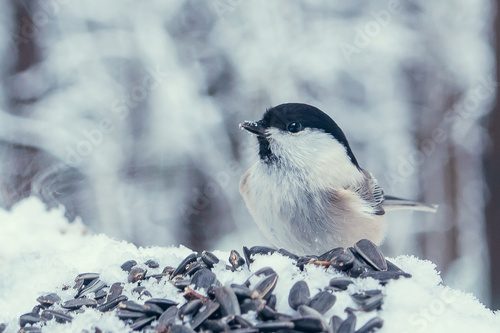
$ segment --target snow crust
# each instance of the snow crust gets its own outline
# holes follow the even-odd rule
[[[21,314],[31,311],[39,295],[57,291],[63,300],[73,298],[75,291],[71,288],[63,291],[63,286],[73,286],[74,277],[81,272],[96,272],[101,274],[101,279],[109,283],[127,281],[127,273],[121,270],[120,265],[131,258],[142,264],[150,258],[160,262],[160,267],[156,269],[147,268],[151,273],[160,272],[166,265],[175,266],[192,251],[184,247],[138,247],[127,242],[114,240],[104,235],[89,234],[80,222],[69,224],[66,220],[62,209],[46,210],[43,204],[33,197],[20,203],[9,212],[0,210],[0,322],[8,323],[7,332],[16,332],[18,328],[18,319]],[[357,329],[376,314],[384,319],[384,326],[379,332],[473,332],[489,333],[500,332],[500,315],[486,308],[474,296],[444,286],[440,276],[432,262],[408,256],[402,256],[392,259],[399,267],[413,275],[412,279],[399,279],[382,288],[374,279],[359,279],[344,292],[336,293],[337,301],[333,308],[325,314],[328,318],[335,313],[345,319],[344,309],[348,306],[356,307],[349,295],[359,289],[383,289],[385,296],[382,311],[369,313],[356,313],[358,317]],[[291,314],[295,313],[287,304],[289,288],[297,281],[303,279],[308,283],[312,295],[326,286],[331,278],[340,274],[310,265],[303,273],[296,267],[291,260],[278,254],[267,256],[257,256],[251,267],[252,272],[264,266],[270,266],[280,275],[276,291],[278,311]],[[75,315],[72,324],[59,324],[52,322],[43,328],[43,332],[78,332],[98,326],[102,331],[126,332],[130,330],[112,313],[101,313],[88,308],[83,314]],[[226,271],[225,266],[229,253],[224,251],[213,251],[222,261],[213,269],[222,284],[242,283],[251,273],[246,267],[236,272]],[[164,279],[158,282],[153,278],[141,283],[156,297],[165,297],[182,302],[182,296]],[[131,291],[137,284],[125,284],[124,293],[128,298],[143,303],[147,298],[140,299]]]

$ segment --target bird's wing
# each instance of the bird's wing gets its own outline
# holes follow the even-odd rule
[[[385,213],[382,203],[384,202],[384,192],[382,188],[378,185],[377,181],[370,173],[365,170],[361,169],[361,171],[365,176],[362,182],[350,188],[349,189],[357,193],[361,199],[363,199],[371,210],[372,210],[372,214],[379,215],[384,215]]]

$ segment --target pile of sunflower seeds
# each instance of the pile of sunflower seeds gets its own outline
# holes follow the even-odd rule
[[[226,269],[234,272],[252,266],[254,255],[269,255],[277,252],[284,256],[290,257],[300,270],[307,269],[307,265],[314,265],[343,272],[342,277],[333,277],[325,288],[312,297],[306,281],[297,281],[289,291],[288,304],[295,312],[294,316],[276,311],[276,297],[273,293],[280,276],[270,267],[264,267],[251,274],[243,284],[221,285],[212,269],[221,260],[207,250],[199,254],[193,253],[188,256],[176,267],[165,267],[161,274],[150,274],[133,259],[121,264],[121,270],[128,272],[128,282],[138,285],[133,289],[147,300],[141,305],[122,294],[124,283],[102,281],[98,273],[81,273],[75,279],[75,298],[63,302],[56,292],[40,296],[31,312],[21,315],[19,319],[20,332],[39,332],[46,322],[53,320],[59,323],[68,323],[88,308],[94,308],[102,312],[112,312],[129,326],[131,331],[155,332],[228,332],[243,333],[266,332],[303,332],[364,333],[373,332],[382,327],[382,318],[374,317],[356,330],[356,313],[380,310],[383,302],[383,294],[379,289],[367,290],[350,294],[357,308],[346,308],[347,318],[343,320],[335,315],[328,319],[324,316],[336,302],[336,293],[347,290],[354,278],[375,278],[382,286],[394,279],[411,277],[385,258],[377,246],[368,240],[361,240],[348,249],[336,248],[318,256],[298,256],[283,249],[278,250],[263,246],[243,247],[243,256],[235,250],[231,251]],[[185,301],[181,303],[165,298],[152,298],[151,293],[140,283],[149,279],[166,280],[178,289]],[[158,268],[159,264],[151,259],[144,264],[150,268]],[[0,333],[6,326],[0,323]],[[99,328],[94,328],[93,332],[100,332]]]

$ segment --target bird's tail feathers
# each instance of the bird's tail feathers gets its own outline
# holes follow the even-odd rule
[[[383,206],[386,211],[401,210],[410,210],[426,212],[432,213],[436,213],[439,205],[432,205],[410,200],[387,195],[384,196]]]

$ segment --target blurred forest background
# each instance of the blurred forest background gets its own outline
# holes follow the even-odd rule
[[[440,204],[438,215],[396,213],[390,216],[390,231],[384,247],[388,255],[411,254],[434,261],[449,286],[475,293],[485,304],[500,309],[500,111],[496,105],[498,48],[500,29],[495,20],[498,9],[494,0],[423,1],[411,0],[346,1],[276,0],[185,0],[173,1],[89,0],[74,2],[67,0],[11,0],[0,3],[0,206],[8,208],[27,196],[40,196],[49,206],[65,205],[69,220],[79,217],[93,230],[143,245],[185,244],[195,249],[226,248],[263,243],[238,194],[238,178],[253,161],[254,138],[237,130],[239,121],[259,118],[266,107],[286,102],[308,102],[328,112],[343,128],[361,165],[373,172],[388,193]]]

